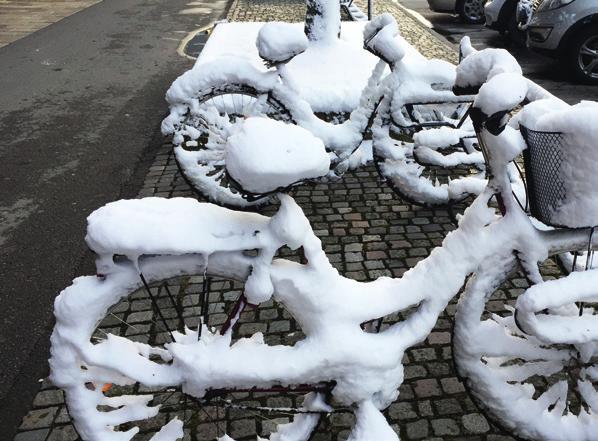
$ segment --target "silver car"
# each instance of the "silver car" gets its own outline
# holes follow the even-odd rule
[[[451,13],[457,13],[464,22],[472,24],[478,24],[483,23],[485,19],[484,14],[484,0],[428,0],[428,2],[430,9],[436,12]]]
[[[532,13],[527,22],[527,44],[531,49],[551,56],[561,58],[570,69],[573,75],[577,80],[593,84],[598,84],[598,0],[535,0],[532,6]]]

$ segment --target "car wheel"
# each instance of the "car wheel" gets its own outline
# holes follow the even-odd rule
[[[480,24],[485,22],[484,7],[484,0],[460,0],[457,5],[457,11],[462,20],[467,23],[472,24]]]
[[[575,79],[581,82],[592,84],[598,84],[598,29],[588,27],[582,30],[573,37],[567,51],[566,59],[567,63],[570,68]]]

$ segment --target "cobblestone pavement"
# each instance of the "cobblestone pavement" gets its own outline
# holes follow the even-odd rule
[[[441,209],[427,209],[405,203],[384,184],[374,167],[370,165],[346,174],[341,181],[329,184],[305,185],[295,188],[293,195],[308,217],[315,232],[322,241],[330,261],[345,276],[359,280],[371,280],[383,275],[398,277],[430,253],[454,227],[448,212]],[[423,343],[408,350],[405,355],[405,381],[400,390],[400,398],[384,412],[403,440],[470,440],[505,441],[513,439],[484,416],[476,406],[456,374],[452,359],[451,332],[456,303],[455,299],[440,317],[434,330]],[[164,413],[142,424],[139,439],[149,439],[150,434],[176,414],[186,422],[186,440],[209,440],[226,433],[239,440],[254,440],[255,434],[268,435],[276,423],[288,421],[288,412],[270,414],[212,404],[199,405],[177,391],[162,391],[155,394],[155,403],[163,403]],[[77,439],[65,406],[62,393],[45,380],[14,441],[68,441]],[[124,335],[134,340],[155,344],[168,341],[168,335],[152,307],[149,297],[140,290],[115,306],[99,326],[98,339],[108,332]],[[270,301],[242,314],[235,337],[249,336],[256,332],[263,332],[268,343],[292,344],[301,338],[301,331],[289,315]],[[185,196],[196,197],[178,171],[171,152],[172,145],[165,141],[153,162],[139,195],[168,197]],[[229,18],[235,20],[301,20],[304,9],[302,1],[235,0],[229,11]],[[167,281],[171,291],[184,307],[183,315],[186,326],[197,326],[200,311],[203,277],[199,275]],[[413,43],[422,45],[452,61],[455,53],[444,53],[451,48],[426,31],[391,1],[379,1],[377,12],[386,7],[398,16],[405,36]],[[215,279],[210,282],[209,308],[209,325],[216,326],[222,324],[242,289],[241,284]],[[345,440],[353,421],[352,413],[341,412],[322,417],[313,441]],[[266,393],[238,393],[230,397],[237,405],[287,407],[300,403],[300,397]],[[488,310],[499,313],[526,285],[524,278],[515,276],[488,302]],[[172,328],[181,325],[162,285],[153,287],[163,314]],[[147,388],[113,388],[111,392],[148,393]],[[383,327],[405,317],[395,314],[384,319]],[[270,216],[277,210],[273,204],[260,210]],[[281,256],[296,258],[292,253],[282,251]]]

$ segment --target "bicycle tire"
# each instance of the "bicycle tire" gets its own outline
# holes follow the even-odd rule
[[[266,92],[262,92],[250,86],[225,82],[200,94],[194,99],[193,104],[178,127],[173,137],[174,150],[176,163],[183,177],[193,190],[208,200],[217,204],[234,208],[257,206],[268,202],[268,197],[250,201],[243,197],[243,192],[228,178],[225,168],[225,149],[228,132],[239,119],[254,116],[262,116],[286,122],[293,123],[290,111],[278,100]],[[208,122],[206,115],[213,119]]]
[[[593,356],[584,362],[573,345],[559,344],[549,344],[535,336],[527,334],[520,329],[514,308],[508,307],[502,309],[497,306],[505,300],[493,301],[496,297],[503,299],[505,286],[520,287],[520,283],[508,285],[510,277],[517,266],[515,255],[509,254],[486,261],[468,282],[464,293],[459,301],[455,321],[453,344],[453,351],[456,367],[470,393],[477,403],[495,423],[522,438],[533,440],[538,439],[590,441],[598,431],[598,420],[596,408],[598,378],[590,373],[592,369],[598,368],[598,353],[594,350]],[[554,277],[557,273],[557,266],[548,260],[545,265],[551,274],[545,278]],[[583,315],[594,314],[593,308],[580,309]],[[489,313],[486,308],[491,303],[493,313]],[[581,391],[581,383],[591,386]],[[557,313],[546,309],[545,314]]]
[[[191,431],[205,430],[206,423],[215,421],[214,437],[224,435],[221,426],[227,413],[228,401],[204,397],[200,399],[185,395],[180,385],[157,386],[138,381],[142,374],[131,371],[123,356],[123,361],[102,359],[101,344],[112,338],[127,338],[127,345],[143,344],[138,356],[146,359],[147,364],[156,363],[156,372],[173,370],[168,360],[158,360],[161,354],[165,355],[164,344],[169,342],[168,333],[181,326],[169,298],[160,287],[164,281],[170,281],[172,292],[184,303],[188,301],[194,302],[198,289],[187,289],[183,294],[182,285],[198,288],[204,275],[202,265],[206,264],[201,257],[191,256],[183,268],[176,260],[162,264],[159,256],[141,265],[145,280],[151,288],[160,312],[155,310],[136,267],[129,263],[119,265],[117,271],[106,276],[90,276],[77,278],[72,285],[64,290],[56,302],[57,323],[52,336],[51,380],[65,391],[66,404],[78,434],[86,441],[113,441],[131,438],[137,430],[142,438],[147,439],[169,424],[174,424],[174,415],[181,420],[191,419]],[[73,313],[83,314],[85,310],[85,332],[75,328],[75,323],[71,317]],[[215,308],[211,310],[208,323],[218,325],[223,322],[217,302]],[[187,326],[194,326],[198,321],[182,313]],[[263,436],[266,429],[259,421],[256,430]],[[272,414],[281,413],[287,415],[293,408],[279,411],[275,408]],[[120,419],[109,414],[115,411],[121,412]],[[163,329],[162,316],[170,330]],[[300,399],[295,397],[294,405],[300,406]],[[190,409],[198,409],[197,414],[191,416]],[[173,285],[182,287],[178,292],[173,289]],[[146,303],[140,309],[133,304]],[[186,310],[195,313],[196,306]],[[154,405],[161,405],[159,411],[155,411]],[[301,414],[301,410],[295,409],[295,415]],[[133,373],[125,376],[122,371]],[[94,364],[90,359],[100,360]],[[141,319],[143,315],[153,317]],[[112,400],[112,406],[105,400]],[[220,416],[218,408],[223,409]]]
[[[448,168],[424,165],[419,163],[411,150],[412,144],[399,138],[393,147],[402,150],[402,158],[394,159],[386,155],[374,146],[374,162],[379,175],[398,196],[408,203],[425,207],[445,207],[460,203],[472,195],[467,192],[457,195],[450,195],[447,189],[443,189],[442,185],[447,184],[452,180],[470,176],[473,177],[481,172],[474,166],[464,166]],[[480,179],[480,191],[485,185],[485,180]],[[400,164],[400,169],[395,168],[396,164]]]

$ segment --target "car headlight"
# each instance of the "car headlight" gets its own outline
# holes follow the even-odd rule
[[[572,3],[575,0],[544,0],[541,4],[538,9],[539,12],[544,11],[556,9]]]

